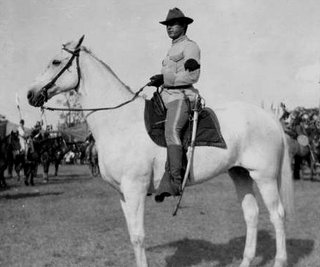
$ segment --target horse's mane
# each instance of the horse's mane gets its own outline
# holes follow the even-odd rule
[[[85,46],[81,46],[81,50],[85,52],[91,56],[97,61],[103,65],[120,83],[130,92],[133,93],[133,92],[130,87],[123,82],[118,76],[110,67],[109,65],[102,60],[97,57],[93,52],[86,47]]]

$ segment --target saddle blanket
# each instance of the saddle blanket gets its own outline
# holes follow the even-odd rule
[[[216,115],[212,109],[208,108],[204,108],[199,112],[196,138],[195,142],[195,146],[212,146],[222,148],[227,148],[226,144],[220,130],[220,126]],[[165,130],[164,128],[165,124],[166,114],[160,114],[156,111],[153,100],[146,100],[145,105],[145,110],[144,114],[145,122],[146,129],[151,139],[159,146],[166,147],[165,135],[164,134]],[[181,138],[184,149],[188,150],[187,149],[191,142],[192,122],[189,122],[182,131],[182,136]]]

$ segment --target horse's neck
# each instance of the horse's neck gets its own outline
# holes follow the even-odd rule
[[[120,81],[120,80],[110,68],[110,67],[88,52],[84,52],[81,54],[80,69],[81,69],[82,81],[80,86],[80,90],[82,94],[81,100],[83,105],[88,108],[92,107],[103,106],[113,106],[121,102],[128,100],[132,95],[132,93],[124,83]]]
[[[80,90],[81,96],[80,100],[83,108],[89,108],[112,107],[116,106],[127,101],[133,97],[133,93],[129,89],[114,73],[108,66],[88,52],[81,53],[80,67],[81,71],[82,79],[80,86]],[[128,127],[141,116],[139,115],[141,107],[137,106],[137,103],[131,103],[127,105],[113,110],[95,112],[88,116],[87,120],[92,131],[94,131],[95,138],[98,136],[99,129],[105,133],[105,128],[108,128],[108,132],[111,133],[121,129],[118,128]],[[137,101],[141,103],[141,100]]]

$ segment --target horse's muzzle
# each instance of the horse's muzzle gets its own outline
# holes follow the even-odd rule
[[[30,105],[37,107],[39,107],[43,105],[45,103],[46,99],[45,95],[41,93],[37,94],[33,91],[31,90],[29,90],[27,94],[27,98]]]

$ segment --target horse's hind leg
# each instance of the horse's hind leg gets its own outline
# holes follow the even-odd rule
[[[15,165],[15,171],[17,175],[17,182],[21,181],[20,180],[20,167],[18,163],[16,164]]]
[[[29,184],[30,171],[30,167],[28,162],[28,166],[25,171],[25,178],[24,182],[27,187]]]
[[[236,167],[229,170],[229,174],[233,180],[236,187],[237,194],[242,206],[244,217],[246,224],[247,228],[246,237],[245,247],[243,255],[243,259],[239,267],[249,267],[251,262],[255,256],[256,251],[257,235],[257,229],[259,210],[258,206],[253,189],[253,181],[249,175],[248,170],[238,167]]]
[[[130,240],[132,244],[134,249],[137,267],[148,267],[145,251],[145,247],[144,240],[145,240],[144,221],[145,197],[146,193],[143,188],[137,188],[142,186],[138,184],[132,179],[122,182],[121,187],[124,196],[124,200],[121,200],[121,204],[126,220],[130,236]]]
[[[273,176],[268,176],[271,178],[267,179],[264,177],[269,177],[257,172],[252,172],[251,175],[255,180],[256,182],[262,197],[269,212],[270,217],[270,221],[271,221],[274,227],[276,235],[276,253],[274,267],[282,267],[287,266],[286,239],[285,233],[284,216],[284,209],[280,198],[278,186],[276,178]]]

